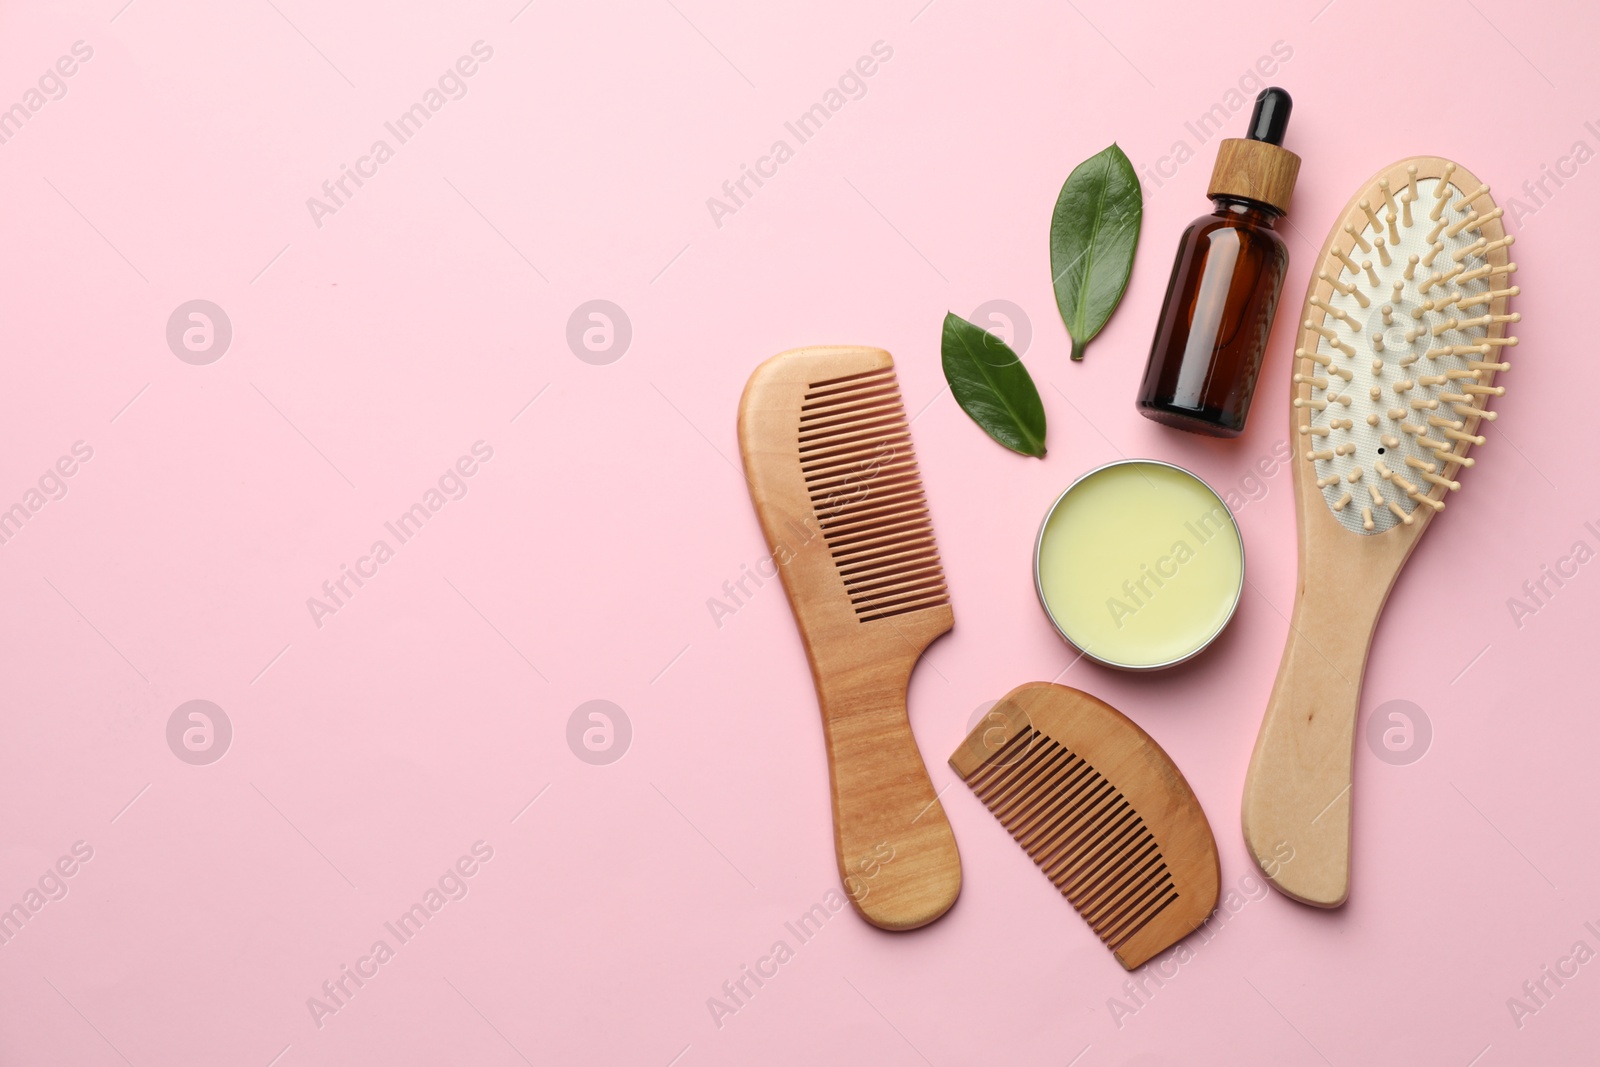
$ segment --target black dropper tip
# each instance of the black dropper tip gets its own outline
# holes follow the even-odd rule
[[[1269,87],[1258,94],[1250,121],[1247,138],[1253,140],[1281,146],[1292,108],[1292,99],[1287,91],[1279,87]]]

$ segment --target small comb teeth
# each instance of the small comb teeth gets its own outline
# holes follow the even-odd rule
[[[801,469],[817,520],[858,618],[865,622],[950,603],[894,369],[886,368],[810,384],[803,400],[797,433]]]
[[[1107,946],[1115,952],[1180,897],[1158,844],[1140,815],[1117,789],[1088,762],[1037,729],[1028,728],[997,749],[967,783]]]

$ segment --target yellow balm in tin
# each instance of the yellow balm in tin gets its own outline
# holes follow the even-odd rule
[[[1087,656],[1109,666],[1132,670],[1160,669],[1189,659],[1209,645],[1231,619],[1243,589],[1243,545],[1237,525],[1222,499],[1198,477],[1179,467],[1153,460],[1125,460],[1092,470],[1073,483],[1055,502],[1041,527],[1035,551],[1035,582],[1042,605],[1061,635]]]

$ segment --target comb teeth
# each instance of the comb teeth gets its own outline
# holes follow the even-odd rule
[[[998,750],[967,780],[970,787],[1111,950],[1117,951],[1180,897],[1158,843],[1144,821],[1123,795],[1086,760],[1033,727],[1020,731]]]
[[[809,384],[802,404],[797,431],[801,470],[816,518],[859,621],[871,621],[950,603],[894,370],[890,367]]]

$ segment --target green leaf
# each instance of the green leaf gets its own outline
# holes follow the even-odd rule
[[[1128,284],[1142,220],[1142,196],[1135,170],[1116,143],[1077,166],[1064,183],[1053,211],[1050,233],[1051,267],[1058,309],[1072,339],[1071,359],[1081,361],[1086,346],[1102,329],[1122,297]]]
[[[1018,356],[1002,339],[967,321],[947,312],[944,320],[941,350],[944,374],[959,405],[992,438],[1009,449],[1025,455],[1041,457],[1045,454],[1046,418],[1040,397],[1032,378]]]

